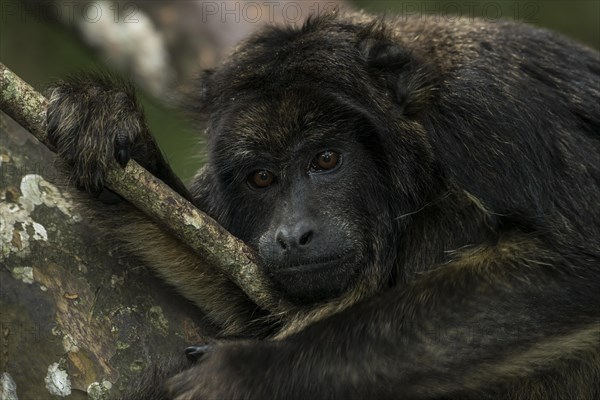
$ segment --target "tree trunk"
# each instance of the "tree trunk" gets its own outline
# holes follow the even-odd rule
[[[2,247],[0,277],[0,399],[43,399],[55,396],[77,399],[102,399],[120,393],[150,365],[165,356],[181,354],[187,345],[203,342],[204,334],[200,312],[166,285],[102,240],[103,234],[77,211],[68,191],[58,185],[57,173],[53,167],[54,155],[5,114],[0,113],[0,206],[1,222],[0,231]]]

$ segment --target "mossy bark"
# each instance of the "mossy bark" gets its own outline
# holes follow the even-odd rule
[[[5,114],[0,114],[0,157],[1,179],[0,183],[1,239],[2,247],[0,275],[0,397],[4,399],[38,399],[53,398],[52,394],[74,399],[103,398],[109,393],[117,394],[140,375],[148,366],[166,356],[181,354],[187,345],[202,342],[210,328],[203,325],[199,311],[146,270],[102,240],[103,235],[79,214],[67,190],[60,186],[53,166],[54,155]]]

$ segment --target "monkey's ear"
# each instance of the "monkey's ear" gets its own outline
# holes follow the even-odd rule
[[[359,36],[358,49],[364,58],[368,72],[376,81],[381,82],[390,93],[405,115],[414,115],[423,109],[429,102],[436,86],[435,79],[436,75],[433,68],[427,64],[419,60],[409,51],[399,43],[395,41],[382,22],[367,27]]]

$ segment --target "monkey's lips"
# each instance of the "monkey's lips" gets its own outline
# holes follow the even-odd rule
[[[347,257],[343,255],[336,255],[332,256],[322,257],[317,258],[302,260],[297,260],[294,262],[287,263],[281,266],[280,270],[289,273],[298,273],[314,271],[314,270],[332,268],[337,266],[343,263]]]
[[[280,264],[277,268],[270,269],[269,275],[279,288],[293,300],[299,303],[308,304],[336,297],[346,291],[354,278],[357,264],[351,254],[345,254],[300,260],[295,260]]]

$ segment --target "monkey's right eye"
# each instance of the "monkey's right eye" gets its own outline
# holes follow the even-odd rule
[[[275,178],[273,174],[269,171],[265,170],[258,170],[248,175],[248,181],[253,187],[258,188],[264,188],[270,185],[274,182]]]

